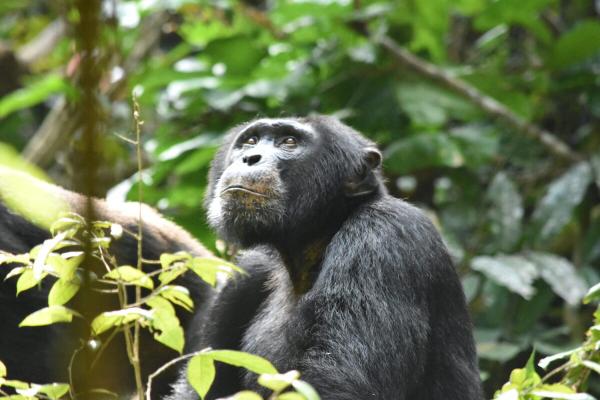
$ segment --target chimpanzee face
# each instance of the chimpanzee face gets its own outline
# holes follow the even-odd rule
[[[338,122],[341,128],[337,130],[309,119],[259,119],[237,129],[228,135],[226,142],[215,158],[211,171],[211,180],[207,201],[209,222],[227,240],[247,245],[275,241],[278,236],[290,234],[297,226],[311,227],[328,214],[327,210],[334,208],[339,209],[345,207],[345,199],[364,189],[361,185],[367,173],[364,166],[365,154],[380,154],[359,142],[363,138],[356,135],[347,127]]]

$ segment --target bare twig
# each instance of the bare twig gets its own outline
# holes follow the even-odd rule
[[[523,135],[537,141],[556,156],[569,161],[581,160],[581,156],[576,153],[563,142],[551,133],[525,120],[491,97],[486,95],[473,86],[442,69],[416,56],[400,46],[388,36],[384,35],[373,40],[389,52],[397,62],[412,69],[412,70],[425,77],[440,84],[470,101],[488,114],[504,122]]]

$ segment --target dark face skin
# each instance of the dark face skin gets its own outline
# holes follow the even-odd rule
[[[261,119],[240,127],[228,135],[225,144],[215,158],[211,172],[209,191],[207,195],[208,214],[211,225],[227,240],[246,247],[262,244],[272,245],[279,250],[294,282],[306,280],[308,272],[318,263],[331,238],[354,208],[383,190],[379,175],[380,154],[366,139],[328,116],[304,119]]]

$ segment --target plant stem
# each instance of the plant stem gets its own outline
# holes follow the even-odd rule
[[[134,112],[133,113],[135,127],[136,141],[135,139],[138,174],[138,201],[139,205],[138,212],[137,259],[137,269],[141,271],[143,264],[142,252],[143,234],[142,205],[142,165],[141,142],[141,126],[143,122],[140,118],[140,108],[134,93],[132,99]],[[144,400],[144,390],[141,372],[141,364],[139,355],[140,339],[140,324],[136,321],[134,325],[133,350],[134,370],[135,374],[136,386],[138,394],[138,400]],[[139,303],[141,298],[141,288],[136,285],[135,292],[135,303]]]

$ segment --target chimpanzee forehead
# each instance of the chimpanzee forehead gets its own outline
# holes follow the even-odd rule
[[[298,121],[300,120],[289,118],[263,118],[251,122],[239,133],[242,134],[252,132],[257,132],[261,130],[272,131],[276,131],[278,128],[283,129],[290,130],[290,133],[294,131],[300,132],[310,136],[315,136],[316,133],[313,127],[309,123]]]

